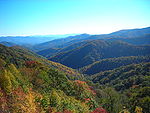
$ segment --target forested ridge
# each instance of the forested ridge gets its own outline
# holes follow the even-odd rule
[[[150,93],[149,95],[150,87],[150,63],[141,63],[139,64],[132,64],[127,66],[123,66],[115,69],[113,70],[101,72],[91,76],[91,80],[95,83],[99,83],[99,84],[115,88],[116,90],[121,92],[125,94],[128,98],[126,99],[128,99],[131,111],[133,112],[134,108],[133,106],[139,106],[143,108],[143,112],[146,113],[148,113],[150,110]]]
[[[88,74],[88,75],[92,75],[103,71],[110,70],[123,66],[125,66],[131,64],[136,64],[144,62],[150,62],[150,56],[128,56],[130,57],[125,57],[111,58],[105,59],[98,61],[95,62],[91,64],[81,68],[82,69],[79,69],[81,73]]]
[[[148,81],[149,74],[148,68],[149,70],[149,63],[141,65],[138,66],[143,66],[143,68],[139,67],[138,69],[134,70],[133,74],[141,69],[139,76],[143,79],[140,84],[135,84],[134,82],[133,86],[121,89],[118,89],[116,87],[119,83],[113,84],[115,83],[110,82],[110,84],[104,85],[106,83],[97,84],[93,83],[85,78],[75,70],[53,62],[51,62],[39,56],[34,53],[22,48],[17,46],[13,47],[8,47],[0,45],[0,96],[1,94],[0,101],[0,109],[2,113],[9,112],[15,113],[19,112],[24,113],[22,112],[29,113],[55,113],[59,112],[66,113],[118,113],[123,110],[128,112],[129,111],[134,113],[136,109],[142,109],[144,113],[148,113],[149,109],[149,104],[149,93],[146,93],[149,88]],[[97,83],[97,80],[93,78],[92,81]],[[140,100],[137,104],[135,98]],[[132,87],[137,87],[139,85],[138,90]],[[139,98],[138,95],[144,95]],[[128,73],[131,71],[127,69]],[[125,76],[121,74],[120,72],[120,76]],[[126,66],[123,68],[129,68]],[[69,71],[63,71],[67,69]],[[95,75],[91,76],[95,78]],[[122,93],[118,90],[120,90],[124,93]],[[122,87],[121,85],[117,87]],[[127,96],[130,95],[130,97]],[[126,108],[123,107],[126,106]]]
[[[74,49],[69,51],[61,52],[57,54],[56,55],[49,58],[48,59],[53,61],[61,63],[65,65],[73,68],[76,69],[86,66],[100,60],[108,58],[112,58],[130,56],[138,56],[149,55],[150,53],[150,46],[138,46],[134,45],[121,41],[113,41],[95,40],[90,40],[92,41],[88,41],[85,44],[78,47]]]
[[[58,39],[28,47],[28,44],[20,46],[12,42],[3,41],[0,45],[0,113],[150,113],[150,57],[149,34],[149,26],[148,28],[128,30],[123,30],[108,34],[100,35],[95,35],[83,34],[74,36],[70,36],[66,38]]]
[[[0,74],[0,109],[2,113],[9,112],[16,113],[20,112],[33,113],[43,113],[43,112],[47,113],[52,112],[75,113],[88,113],[93,112],[97,109],[106,112],[96,101],[96,96],[95,92],[86,82],[79,80],[71,80],[77,78],[73,73],[77,74],[77,72],[70,72],[70,77],[66,75],[69,74],[59,70],[59,68],[53,67],[44,63],[45,59],[39,58],[28,51],[25,51],[18,47],[8,47],[1,45],[0,46]],[[20,53],[24,53],[24,56]],[[81,75],[76,75],[77,76]]]

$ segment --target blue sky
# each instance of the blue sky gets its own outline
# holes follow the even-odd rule
[[[57,34],[62,34],[79,33],[100,34],[109,33],[118,30],[122,29],[139,28],[146,27],[150,26],[150,0],[0,0],[0,35],[34,35]]]

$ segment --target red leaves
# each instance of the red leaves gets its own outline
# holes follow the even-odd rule
[[[26,61],[25,64],[27,67],[35,67],[38,63],[39,62],[33,61]]]
[[[26,94],[25,93],[22,88],[18,88],[14,90],[13,89],[12,94],[16,96],[16,100],[19,101],[24,101],[25,99]]]
[[[34,61],[26,61],[25,63],[28,65],[34,64],[38,62]]]
[[[90,98],[85,98],[84,101],[85,99],[85,103],[90,103],[88,102],[92,99]]]
[[[97,108],[92,112],[90,113],[108,113],[106,110],[101,107],[100,107],[98,108]]]
[[[94,95],[96,95],[96,93],[90,85],[87,89],[88,90]]]
[[[96,93],[93,88],[94,87],[89,86],[85,81],[76,80],[74,81],[77,86],[79,87],[81,88],[79,88],[81,93],[84,92],[85,92],[90,95],[93,96],[97,95],[96,94]]]
[[[84,99],[87,101],[88,101],[92,100],[89,98]]]

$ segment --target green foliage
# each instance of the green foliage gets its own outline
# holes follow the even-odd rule
[[[120,94],[113,89],[111,88],[105,88],[101,90],[98,90],[97,92],[98,98],[100,105],[101,103],[103,107],[109,112],[113,113],[117,113],[121,110],[122,104],[122,100]]]
[[[6,64],[6,62],[2,59],[0,57],[0,69],[4,68]]]
[[[142,108],[143,113],[148,113],[150,110],[150,106],[149,108],[150,104],[150,87],[144,87],[142,88],[138,89],[140,90],[133,90],[131,94],[130,95],[130,99],[129,97],[130,101],[130,105],[132,106],[131,109],[133,112],[136,108],[136,106],[138,106]]]
[[[51,92],[50,99],[50,103],[51,107],[58,107],[56,106],[61,104],[60,103],[61,99],[56,91],[57,90],[52,90]]]
[[[73,75],[74,80],[75,79],[82,78],[80,79],[84,78],[76,71],[70,68],[58,63],[47,60],[40,56],[28,50],[18,46],[11,47],[7,47],[0,44],[0,60],[1,58],[0,63],[0,68],[1,70],[1,65],[4,66],[7,64],[5,63],[10,64],[14,64],[17,68],[20,67],[24,67],[27,61],[28,62],[33,62],[31,61],[38,62],[40,64],[44,64],[46,66],[44,67],[49,67],[57,69],[60,71],[62,71],[69,77]],[[34,63],[37,65],[38,65],[38,64]]]
[[[121,66],[125,66],[131,64],[136,64],[144,62],[150,62],[150,56],[128,56],[130,57],[125,57],[111,58],[105,59],[95,62],[94,63],[84,67],[80,69],[81,72],[85,74],[92,75],[103,71],[110,70],[117,68]]]
[[[150,80],[149,82],[150,71],[149,66],[150,68],[150,63],[143,63],[139,64],[134,64],[118,68],[113,70],[102,72],[92,76],[93,81],[95,82],[99,82],[101,84],[109,85],[115,87],[116,90],[123,90],[128,89],[132,87],[135,88],[133,87],[138,87],[149,86]]]
[[[76,79],[82,77],[77,71],[76,71],[60,64],[46,60],[34,55],[35,54],[19,47],[10,47],[10,48],[0,45],[0,100],[0,108],[2,112],[23,113],[37,113],[58,112],[87,113],[94,112],[97,110],[102,110],[101,107],[105,108],[109,113],[117,113],[122,110],[122,108],[124,105],[128,107],[131,112],[134,112],[136,106],[143,109],[141,110],[145,113],[149,111],[150,96],[149,87],[150,80],[149,73],[150,63],[144,63],[135,65],[131,65],[123,67],[110,71],[106,71],[92,76],[94,82],[102,83],[101,85],[95,84],[90,81],[83,81]],[[122,91],[122,95],[114,90]],[[116,88],[108,88],[107,85]],[[91,42],[94,47],[95,42]],[[68,77],[72,75],[74,77]],[[125,83],[126,87],[123,87]]]
[[[57,54],[56,55],[49,58],[49,60],[50,60],[61,63],[65,65],[75,69],[79,69],[80,68],[88,65],[100,60],[110,58],[122,57],[131,56],[140,56],[149,55],[150,53],[149,51],[150,47],[150,46],[137,46],[121,41],[113,41],[95,40],[89,40],[91,41],[86,41],[86,43],[76,48],[69,51],[61,52]],[[81,41],[79,44],[79,46],[81,42],[82,43]],[[114,66],[109,66],[112,67]]]
[[[66,109],[72,111],[76,113],[80,113],[89,112],[89,108],[88,107],[86,104],[82,103],[78,100],[75,99],[75,98],[67,96],[63,91],[57,90],[52,90],[50,98],[50,103],[51,107],[55,107],[56,110],[57,108],[57,112],[61,112],[65,110]]]
[[[123,110],[118,113],[130,113],[125,107]]]
[[[6,91],[8,93],[10,93],[12,88],[12,84],[10,76],[11,78],[12,76],[12,74],[6,70],[1,70],[0,73],[0,87]]]

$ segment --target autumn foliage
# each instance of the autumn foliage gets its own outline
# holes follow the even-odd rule
[[[115,89],[116,85],[113,89],[112,87],[97,85],[99,84],[90,83],[85,79],[83,80],[79,73],[69,68],[57,63],[49,61],[40,57],[36,56],[31,52],[24,50],[15,48],[11,48],[4,47],[0,45],[0,106],[0,113],[119,113],[122,109],[123,104],[131,105],[131,109],[129,111],[140,113],[148,113],[149,109],[149,105],[150,101],[149,96],[150,93],[149,82],[145,81],[144,80],[149,80],[148,72],[149,68],[148,69],[149,64],[143,66],[143,73],[147,74],[144,79],[140,78],[136,78],[139,83],[143,81],[145,82],[137,87],[132,87],[123,94],[118,93]],[[107,72],[109,78],[113,77],[113,75]],[[120,82],[119,87],[124,83]],[[141,65],[138,69],[136,70],[141,70]],[[115,76],[120,74],[118,70],[118,74],[115,74]],[[129,80],[133,81],[134,77]],[[123,99],[125,103],[121,103]],[[108,80],[104,78],[103,81]],[[124,75],[128,75],[126,72]],[[124,81],[128,83],[128,80]],[[124,95],[126,97],[120,97]],[[137,71],[135,70],[130,72]],[[102,78],[105,76],[101,76]],[[133,84],[130,85],[133,86]]]
[[[98,108],[97,108],[92,112],[90,113],[108,113],[106,110],[101,107],[100,107]]]

